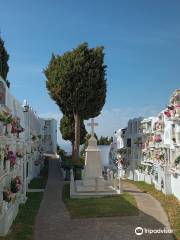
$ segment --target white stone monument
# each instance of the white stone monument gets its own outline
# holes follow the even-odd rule
[[[120,190],[119,186],[116,188],[114,188],[113,184],[110,184],[112,181],[111,182],[107,180],[107,181],[103,178],[102,173],[101,152],[97,145],[97,141],[95,137],[94,136],[94,127],[98,125],[94,121],[94,119],[92,119],[88,126],[91,126],[91,137],[88,142],[88,146],[86,150],[85,167],[83,175],[83,179],[81,180],[74,181],[73,177],[71,177],[71,181],[70,192],[71,197],[80,197],[103,196],[108,195],[119,194]]]

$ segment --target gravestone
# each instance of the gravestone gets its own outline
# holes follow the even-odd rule
[[[88,126],[91,126],[91,136],[88,142],[88,146],[86,150],[85,166],[83,175],[83,179],[81,180],[72,181],[72,177],[71,176],[70,193],[71,197],[86,197],[91,196],[89,197],[95,196],[93,197],[109,195],[118,194],[120,193],[119,188],[118,191],[114,188],[113,183],[113,173],[112,176],[112,181],[107,181],[103,178],[102,173],[101,152],[97,145],[97,141],[95,137],[94,136],[94,127],[98,125],[94,121],[94,119],[92,119]]]

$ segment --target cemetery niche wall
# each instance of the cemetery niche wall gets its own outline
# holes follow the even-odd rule
[[[25,202],[27,198],[26,195],[29,183],[33,178],[38,176],[43,165],[43,157],[45,146],[44,141],[45,129],[44,131],[45,124],[45,120],[39,117],[27,103],[27,101],[21,104],[12,96],[3,79],[0,76],[0,235],[3,236],[7,234],[12,223],[18,212],[19,204]],[[56,145],[56,139],[54,137],[51,144]],[[52,120],[54,125],[56,121],[52,119]]]
[[[155,188],[166,194],[173,194],[180,200],[180,90],[175,90],[170,99],[166,108],[158,114],[158,116],[146,118],[135,118],[130,120],[124,134],[122,134],[122,129],[116,131],[114,138],[114,143],[113,153],[116,159],[122,162],[125,172],[125,177],[137,181],[145,181],[146,183],[153,184]],[[124,144],[117,145],[120,141]]]

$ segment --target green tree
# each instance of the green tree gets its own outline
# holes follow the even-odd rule
[[[62,150],[58,144],[57,146],[57,154],[60,155],[61,159],[65,158],[67,154],[66,153],[63,149]]]
[[[63,116],[60,121],[60,131],[64,140],[69,140],[71,142],[72,146],[72,155],[74,155],[74,149],[75,131],[75,125],[73,116],[70,117],[70,116],[63,115]],[[80,120],[80,144],[84,144],[85,142],[85,138],[87,133],[83,120]]]
[[[53,55],[47,67],[44,72],[47,79],[46,84],[48,90],[51,97],[57,104],[65,115],[73,115],[75,120],[75,158],[79,158],[80,130],[80,119],[87,119],[95,117],[99,115],[101,110],[105,103],[106,93],[106,81],[105,77],[106,73],[106,67],[104,64],[104,47],[89,48],[87,43],[83,43],[76,48],[71,51],[67,52],[60,56]]]
[[[0,75],[5,81],[8,87],[9,87],[9,84],[10,86],[8,79],[7,81],[7,76],[9,69],[8,63],[9,57],[9,56],[4,45],[4,42],[0,36]]]
[[[113,139],[112,140],[112,136],[111,138],[101,136],[99,140],[98,141],[98,145],[110,145],[111,144]]]

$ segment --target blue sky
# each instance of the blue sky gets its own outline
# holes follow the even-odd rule
[[[53,101],[49,98],[45,86],[45,78],[43,74],[43,70],[49,62],[52,51],[56,54],[60,54],[75,47],[86,40],[91,48],[100,44],[105,46],[105,62],[108,66],[107,71],[108,88],[106,104],[103,109],[102,115],[98,118],[100,125],[97,132],[104,135],[111,135],[116,128],[121,127],[126,124],[128,118],[140,115],[149,116],[155,114],[164,108],[173,90],[180,87],[180,1],[176,0],[153,0],[149,1],[145,0],[113,0],[109,1],[101,0],[93,0],[89,1],[85,0],[42,0],[34,1],[16,0],[12,1],[8,0],[0,0],[0,25],[1,35],[5,42],[8,51],[10,55],[10,70],[8,77],[11,83],[11,91],[19,100],[28,99],[32,107],[40,114],[44,116],[53,116],[57,118],[61,116],[57,107]]]

